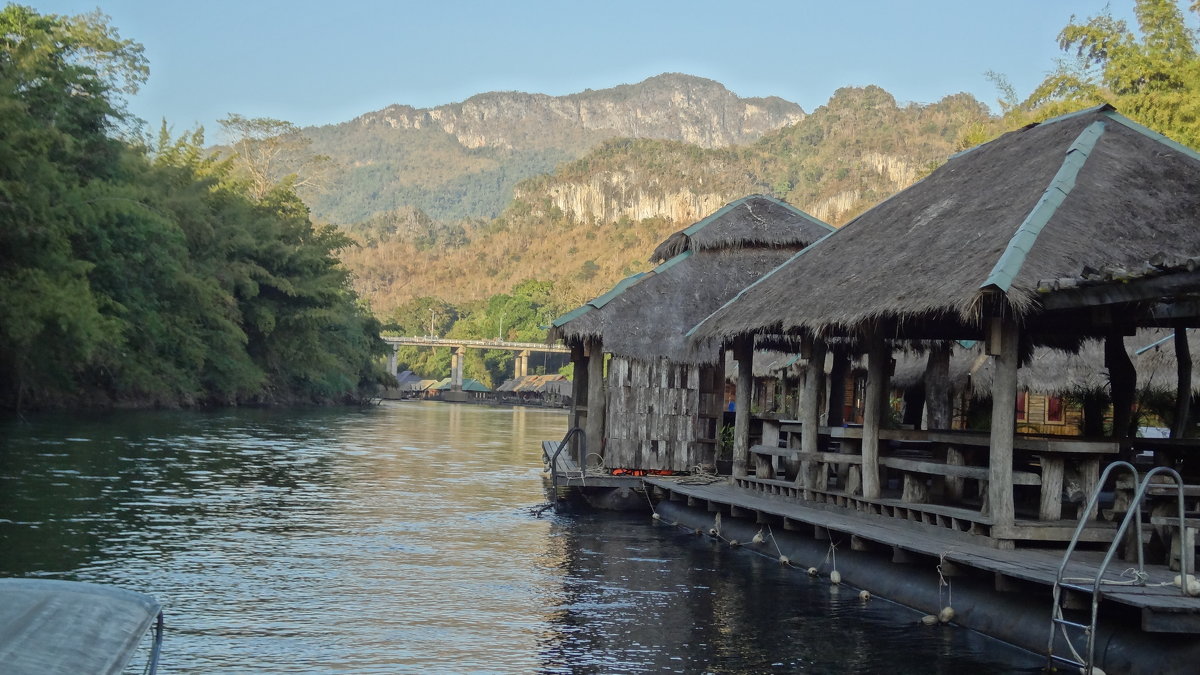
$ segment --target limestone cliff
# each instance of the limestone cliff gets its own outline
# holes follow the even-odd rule
[[[635,84],[556,97],[518,92],[495,92],[476,95],[462,102],[423,110],[400,104],[360,116],[354,123],[367,128],[436,129],[454,136],[466,148],[490,147],[511,150],[537,149],[560,143],[585,144],[609,137],[651,138],[683,141],[706,149],[750,142],[767,132],[802,120],[806,113],[797,105],[779,98],[740,98],[716,81],[680,74],[663,74]]]

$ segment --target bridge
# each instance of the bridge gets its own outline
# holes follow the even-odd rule
[[[395,376],[397,372],[397,350],[402,346],[435,347],[446,347],[452,349],[451,374],[454,389],[461,389],[463,378],[463,366],[466,349],[504,350],[517,352],[514,362],[514,378],[528,375],[528,360],[531,352],[560,353],[570,354],[570,348],[559,345],[549,345],[542,343],[510,342],[499,340],[468,340],[434,337],[403,337],[383,336],[383,340],[393,346],[388,362],[389,373]]]

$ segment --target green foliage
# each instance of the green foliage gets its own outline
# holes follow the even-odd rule
[[[1011,128],[1090,105],[1107,101],[1133,119],[1186,145],[1200,148],[1200,55],[1195,31],[1187,26],[1184,11],[1176,0],[1135,0],[1135,15],[1140,29],[1136,33],[1106,12],[1079,24],[1074,20],[1059,34],[1059,45],[1071,58],[1065,60],[1023,101],[1015,104],[1009,90],[1006,120]],[[1190,5],[1191,14],[1200,14],[1200,2]]]
[[[200,131],[175,140],[162,132],[156,146],[130,146],[109,136],[123,116],[116,92],[132,90],[146,71],[140,45],[120,39],[98,14],[79,17],[40,16],[25,7],[8,6],[0,14],[0,287],[0,408],[100,403],[170,405],[338,398],[377,378],[378,324],[358,303],[336,254],[349,240],[331,228],[314,228],[304,207],[287,184],[275,186],[256,200],[232,177],[230,164],[205,155]]]

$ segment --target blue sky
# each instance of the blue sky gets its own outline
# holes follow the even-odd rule
[[[706,0],[480,1],[286,0],[22,0],[42,13],[76,14],[100,8],[125,37],[144,43],[151,68],[151,80],[131,102],[132,111],[155,126],[165,117],[177,132],[203,124],[211,141],[220,141],[216,120],[230,112],[286,119],[301,125],[334,124],[397,102],[425,108],[457,101],[484,91],[515,90],[558,95],[634,82],[662,72],[681,72],[716,79],[741,96],[777,95],[814,110],[842,86],[878,84],[903,101],[929,102],[963,90],[993,106],[998,93],[983,73],[991,69],[1008,77],[1021,95],[1029,92],[1061,57],[1055,38],[1073,14],[1084,19],[1104,11],[1107,0],[823,0],[713,2]],[[1131,21],[1133,0],[1111,0],[1113,14]]]

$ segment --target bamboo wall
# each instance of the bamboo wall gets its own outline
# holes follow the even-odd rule
[[[609,364],[608,381],[607,430],[604,457],[604,468],[673,471],[688,471],[699,465],[714,465],[723,394],[719,387],[724,381],[713,376],[716,367],[671,363],[665,360],[646,362],[614,356]]]

